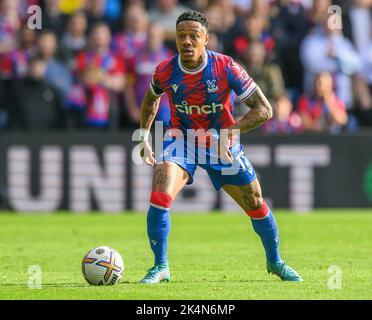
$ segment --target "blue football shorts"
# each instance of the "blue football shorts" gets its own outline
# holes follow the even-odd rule
[[[198,165],[205,170],[210,178],[215,189],[218,190],[224,185],[246,185],[252,182],[257,177],[254,169],[250,162],[247,158],[243,149],[242,145],[238,143],[234,143],[230,150],[234,158],[233,164],[224,163],[217,155],[217,146],[207,147],[198,147],[193,144],[188,144],[186,139],[177,139],[174,137],[169,140],[163,140],[163,148],[156,159],[158,164],[164,161],[169,161],[175,163],[188,172],[189,176],[188,185],[193,183],[193,176]]]

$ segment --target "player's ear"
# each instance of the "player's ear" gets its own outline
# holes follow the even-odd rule
[[[208,31],[205,36],[205,47],[207,45],[209,40],[209,36]]]

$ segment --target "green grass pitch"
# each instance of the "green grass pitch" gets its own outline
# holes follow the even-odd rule
[[[146,234],[146,214],[127,213],[119,215],[98,214],[80,215],[64,213],[32,216],[0,213],[0,250],[1,254],[0,281],[0,299],[203,299],[208,300],[227,299],[372,299],[372,210],[338,210],[316,211],[312,214],[298,215],[276,210],[276,217],[280,228],[282,257],[304,277],[304,283],[292,283],[282,282],[275,276],[266,274],[264,255],[260,240],[253,230],[249,219],[243,214],[173,214],[169,250],[169,256],[172,279],[171,283],[150,286],[136,284],[153,261]],[[113,287],[94,287],[87,284],[81,274],[81,259],[90,248],[106,244],[116,249],[122,254],[126,268],[122,281]],[[42,270],[42,289],[28,289],[29,265],[39,265]],[[342,272],[341,289],[332,289],[327,286],[333,274],[327,272],[331,265],[337,265]]]

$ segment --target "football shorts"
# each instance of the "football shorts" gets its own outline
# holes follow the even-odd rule
[[[218,190],[224,185],[247,185],[257,178],[254,168],[246,156],[242,145],[236,142],[230,149],[234,159],[233,164],[225,163],[218,157],[216,144],[210,147],[198,147],[193,144],[187,143],[187,139],[177,139],[173,136],[171,139],[163,141],[163,148],[156,159],[158,164],[164,161],[168,161],[173,162],[188,172],[189,176],[188,184],[192,184],[195,171],[198,166],[205,170],[210,178],[215,189]]]

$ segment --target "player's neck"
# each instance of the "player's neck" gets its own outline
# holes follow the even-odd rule
[[[203,53],[196,62],[186,62],[181,60],[182,67],[190,71],[192,71],[199,68],[205,61],[205,53]]]

